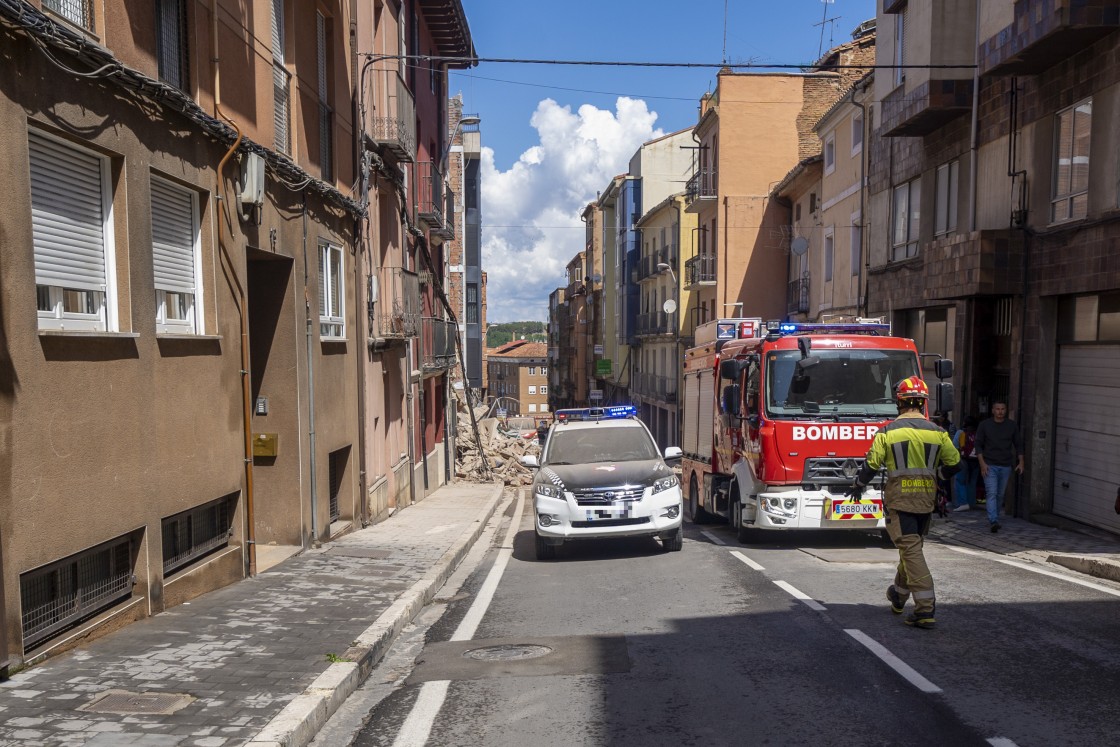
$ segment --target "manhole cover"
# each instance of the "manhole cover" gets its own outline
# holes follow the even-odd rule
[[[467,658],[482,661],[512,661],[532,659],[542,657],[552,653],[553,649],[547,646],[528,644],[507,644],[467,650],[462,655]]]
[[[110,690],[97,696],[94,700],[82,706],[78,710],[94,713],[131,714],[147,714],[170,715],[183,708],[194,700],[192,696],[185,694],[161,693],[137,693],[120,690]]]

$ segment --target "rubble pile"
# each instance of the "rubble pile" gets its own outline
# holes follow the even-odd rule
[[[539,454],[540,450],[535,431],[505,430],[498,418],[484,417],[487,409],[484,405],[475,408],[475,420],[478,426],[478,438],[474,432],[471,418],[464,400],[460,395],[458,402],[455,475],[457,479],[470,481],[489,482],[500,480],[507,486],[519,487],[530,485],[533,477],[532,471],[520,464],[519,458],[527,454]]]

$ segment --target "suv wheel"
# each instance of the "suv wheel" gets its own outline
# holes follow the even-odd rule
[[[552,560],[556,558],[557,546],[550,543],[538,534],[535,535],[536,543],[536,556],[537,560]]]
[[[664,552],[674,552],[682,550],[683,546],[683,529],[678,527],[669,538],[665,538],[662,540]]]

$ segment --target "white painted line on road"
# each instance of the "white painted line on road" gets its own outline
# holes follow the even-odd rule
[[[1012,740],[1004,737],[995,737],[985,740],[993,747],[1019,747]]]
[[[979,551],[947,545],[948,549],[964,554],[971,555],[984,558],[1032,572],[1062,580],[1096,590],[1114,596],[1120,597],[1120,591],[1106,586],[1044,569],[1028,563],[1007,559],[991,553]]]
[[[817,611],[827,611],[825,607],[788,583],[780,580],[775,580],[774,583],[791,595],[804,603],[808,607]]]
[[[845,629],[846,633],[864,646],[904,678],[920,690],[927,693],[938,693],[943,691],[931,682],[876,641],[857,629]]]
[[[520,527],[524,504],[523,497],[519,492],[515,512],[494,564],[491,568],[474,601],[450,639],[454,641],[471,640],[492,600],[505,569],[512,555],[513,540]],[[422,747],[426,744],[435,720],[445,700],[450,681],[429,681],[422,686],[416,702],[393,743],[393,747]]]
[[[711,541],[716,544],[726,546],[728,543],[723,540],[709,531],[707,530],[702,530],[701,533]]]
[[[763,571],[765,567],[758,563],[738,551],[731,551],[731,554],[753,569],[759,571]]]

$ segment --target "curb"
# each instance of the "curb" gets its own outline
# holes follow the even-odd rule
[[[1081,573],[1108,580],[1120,582],[1120,563],[1097,558],[1073,555],[1051,555],[1047,557],[1047,561]]]
[[[362,633],[345,653],[347,661],[332,663],[306,690],[291,701],[247,744],[251,747],[305,747],[340,706],[365,680],[374,667],[384,656],[401,631],[434,597],[478,539],[501,500],[505,485],[498,483],[493,486],[494,493],[477,519],[460,536],[423,577],[407,590]]]

